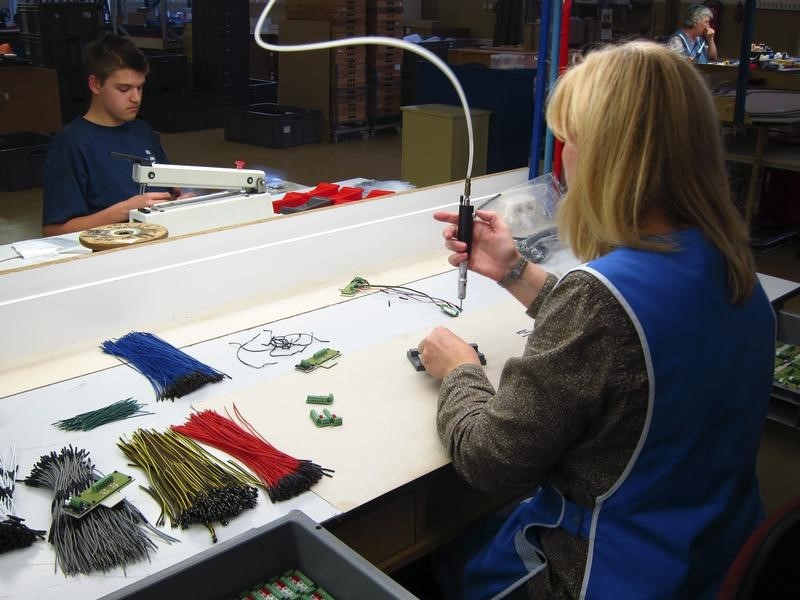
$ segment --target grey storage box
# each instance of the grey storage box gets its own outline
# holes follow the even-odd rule
[[[195,600],[221,600],[237,597],[258,583],[291,569],[299,569],[338,600],[353,599],[415,599],[413,595],[300,511],[293,510],[284,517],[219,544],[184,561],[106,596],[103,600],[151,600],[155,598],[191,598]]]

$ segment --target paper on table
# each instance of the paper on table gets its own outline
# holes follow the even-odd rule
[[[13,250],[17,252],[22,259],[32,259],[52,257],[57,255],[66,253],[77,254],[86,254],[91,253],[91,249],[82,246],[78,241],[65,238],[50,238],[46,239],[36,239],[17,242],[12,245]]]

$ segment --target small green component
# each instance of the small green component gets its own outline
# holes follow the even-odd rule
[[[265,586],[271,593],[274,597],[281,599],[291,600],[296,598],[300,598],[300,595],[295,593],[294,591],[278,578],[276,577],[270,580]]]
[[[300,363],[295,366],[296,369],[305,372],[309,372],[323,365],[327,362],[341,356],[340,352],[334,349],[328,348],[324,348],[314,353],[310,358],[301,360]]]
[[[331,425],[330,419],[323,416],[319,414],[312,408],[309,414],[310,418],[314,424],[318,427],[326,427]]]
[[[292,571],[286,573],[295,579],[300,581],[307,587],[309,592],[316,587],[314,583],[305,573],[300,570],[296,570]]]
[[[259,600],[281,600],[281,596],[277,595],[265,584],[261,584],[257,589],[252,591],[250,595]]]
[[[308,404],[329,405],[333,403],[334,399],[334,394],[330,393],[324,396],[320,395],[308,395],[306,401],[307,405]]]
[[[95,492],[99,491],[113,482],[114,478],[112,474],[109,474],[99,480],[92,485],[90,489]]]
[[[306,597],[310,600],[334,600],[333,596],[329,595],[322,587],[318,587],[311,593]]]
[[[284,583],[297,594],[301,595],[308,592],[313,591],[314,587],[313,583],[308,584],[299,577],[290,572],[288,572],[279,578]]]
[[[357,276],[343,288],[339,289],[342,296],[354,296],[359,290],[368,288],[370,284],[367,280],[361,277]]]
[[[81,511],[86,510],[89,506],[89,504],[80,498],[76,496],[69,499],[69,506],[74,509]]]
[[[322,410],[329,423],[329,425],[333,427],[337,426],[341,426],[343,422],[342,418],[337,416],[338,415],[331,413],[327,408]]]
[[[80,518],[98,506],[109,496],[130,483],[133,479],[131,476],[115,471],[96,482],[79,494],[70,498],[63,507],[64,512],[76,518]]]
[[[458,308],[450,304],[439,304],[440,310],[446,314],[453,317],[457,317],[461,314]]]

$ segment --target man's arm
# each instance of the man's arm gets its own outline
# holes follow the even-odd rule
[[[92,214],[73,218],[63,223],[48,224],[43,226],[43,235],[47,237],[89,229],[109,224],[129,221],[129,210],[151,206],[156,203],[170,200],[172,196],[169,192],[147,192],[117,203],[107,208]]]

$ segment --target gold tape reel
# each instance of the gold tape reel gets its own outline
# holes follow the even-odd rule
[[[152,223],[119,223],[102,226],[82,232],[79,236],[79,240],[82,245],[93,250],[103,250],[129,246],[147,242],[167,237],[168,231],[164,226]]]

